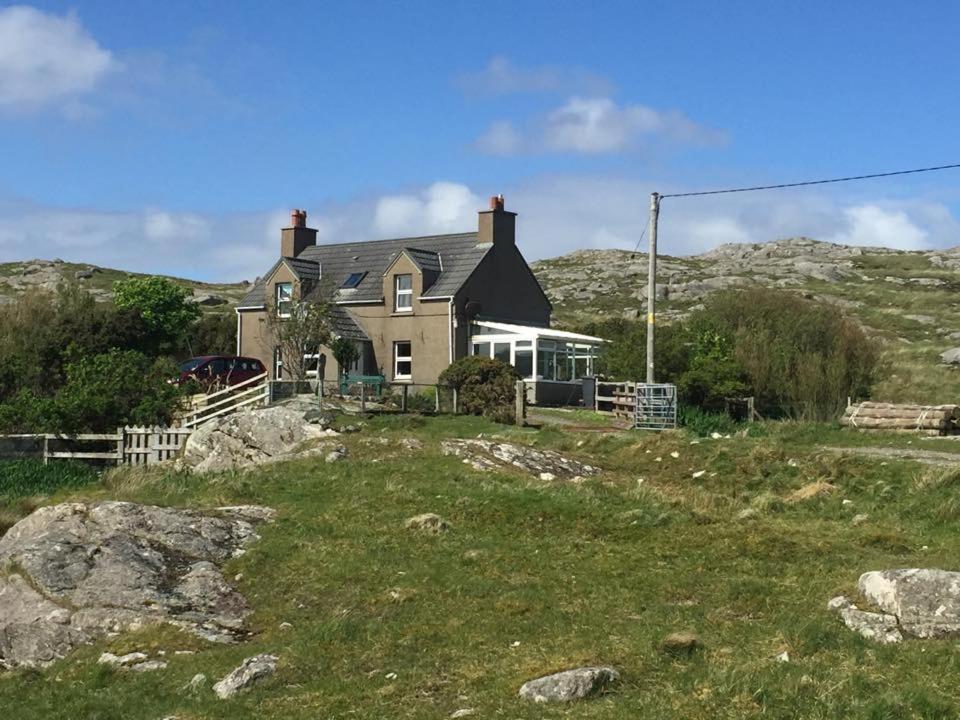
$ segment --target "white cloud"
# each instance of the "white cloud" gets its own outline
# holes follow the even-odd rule
[[[580,68],[552,65],[524,68],[518,66],[504,56],[494,56],[486,67],[477,72],[463,74],[458,79],[458,83],[464,91],[470,94],[493,95],[501,95],[521,93],[586,93],[604,95],[612,93],[614,89],[612,83],[603,77]]]
[[[603,154],[621,152],[642,147],[657,142],[708,145],[723,143],[725,139],[724,133],[695,123],[680,112],[671,110],[659,110],[642,105],[619,105],[608,97],[572,97],[564,104],[531,123],[525,130],[519,131],[510,122],[502,121],[493,124],[476,142],[476,147],[484,153],[499,155],[547,152],[565,152],[585,154]]]
[[[665,193],[678,189],[658,180],[571,175],[532,177],[512,187],[474,188],[462,183],[439,182],[417,189],[333,205],[308,204],[308,225],[318,229],[318,242],[341,242],[477,230],[477,212],[487,207],[481,197],[503,190],[508,210],[518,212],[518,243],[528,261],[560,255],[579,249],[608,248],[645,249],[649,191],[654,187]],[[268,209],[241,214],[212,215],[153,209],[136,212],[114,212],[39,206],[0,196],[0,255],[6,260],[55,257],[130,270],[213,280],[252,279],[266,271],[278,257],[280,228],[289,225],[289,209]],[[921,198],[898,200],[844,196],[811,190],[806,192],[763,193],[684,199],[667,197],[660,206],[659,249],[663,255],[697,254],[729,242],[758,242],[801,236],[850,244],[884,246],[905,249],[960,246],[960,224],[946,205]]]
[[[13,6],[0,10],[0,107],[21,110],[31,110],[53,103],[70,99],[93,90],[106,74],[119,66],[111,52],[101,47],[82,25],[74,13],[61,16],[43,12],[27,6]],[[78,104],[66,105],[68,113],[75,115],[85,106]]]
[[[480,199],[465,185],[448,182],[437,182],[418,193],[383,197],[376,202],[373,227],[376,232],[386,235],[423,235],[472,230],[476,225],[475,213],[480,209]]]
[[[844,215],[848,226],[828,239],[841,244],[892,247],[907,250],[919,250],[929,247],[929,233],[916,225],[903,210],[886,210],[876,205],[862,205],[844,209]]]

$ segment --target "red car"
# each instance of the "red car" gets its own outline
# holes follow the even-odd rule
[[[264,373],[265,367],[261,361],[254,358],[225,355],[196,356],[179,365],[180,376],[176,382],[181,385],[191,380],[195,380],[208,389],[236,385]]]

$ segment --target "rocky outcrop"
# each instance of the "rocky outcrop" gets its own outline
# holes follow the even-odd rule
[[[918,638],[940,638],[960,635],[960,573],[934,569],[898,569],[863,573],[858,582],[858,588],[865,601],[880,611],[876,612],[864,612],[843,595],[830,601],[828,608],[840,613],[845,624],[865,637],[884,643],[899,642],[904,636]]]
[[[245,659],[241,664],[213,686],[215,694],[221,699],[228,699],[262,681],[275,673],[278,657],[268,654],[261,654]]]
[[[93,504],[69,503],[41,508],[12,527],[0,541],[0,566],[10,573],[0,577],[0,663],[7,667],[44,665],[66,655],[72,648],[105,634],[157,623],[171,623],[214,642],[231,642],[244,636],[244,620],[250,611],[244,598],[224,579],[219,567],[257,538],[256,525],[272,517],[271,509],[255,506],[236,506],[207,513],[122,502],[104,502]]]
[[[611,667],[583,667],[561,672],[526,682],[519,690],[519,697],[539,703],[560,702],[568,702],[586,698],[603,693],[621,679],[619,673]]]
[[[441,534],[449,529],[449,523],[435,513],[425,513],[410,518],[404,523],[407,529],[434,534]]]
[[[272,406],[266,408],[243,411],[212,420],[200,426],[186,441],[182,458],[177,461],[182,465],[197,472],[223,471],[253,466],[288,456],[309,440],[334,437],[339,434],[310,418],[306,418],[303,410],[284,406]],[[333,451],[342,457],[346,451],[339,448],[326,448],[322,454],[325,458]]]
[[[536,477],[551,476],[555,479],[563,479],[570,480],[596,474],[600,470],[590,465],[566,458],[553,451],[536,449],[532,447],[483,439],[454,439],[441,441],[441,450],[444,455],[460,457],[463,462],[479,470],[488,471],[515,468]]]

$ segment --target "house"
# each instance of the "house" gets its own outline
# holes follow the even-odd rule
[[[551,304],[516,245],[515,214],[504,209],[503,197],[491,198],[490,209],[479,212],[477,232],[335,244],[316,244],[317,230],[306,226],[306,211],[291,212],[291,226],[281,230],[280,257],[270,270],[258,280],[237,308],[237,354],[262,359],[274,379],[284,379],[282,354],[272,341],[266,313],[276,313],[282,318],[296,302],[321,295],[332,300],[333,335],[355,342],[359,352],[350,374],[384,376],[388,382],[430,386],[453,360],[469,355],[491,356],[513,364],[528,383],[528,396],[532,402],[578,402],[580,395],[579,378],[592,373],[599,338],[550,329]],[[338,370],[328,347],[307,355],[310,376],[335,381]]]

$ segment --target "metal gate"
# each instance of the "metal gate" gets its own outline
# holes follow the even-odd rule
[[[653,384],[637,383],[636,388],[636,404],[635,429],[656,430],[672,429],[677,427],[677,393],[676,386],[672,384]]]

